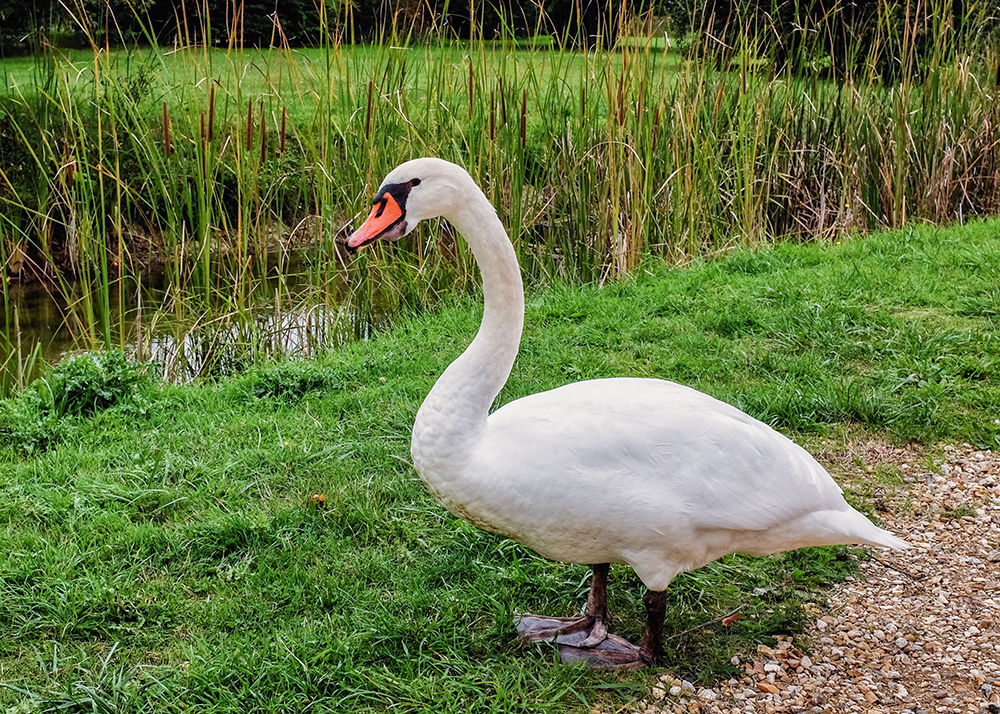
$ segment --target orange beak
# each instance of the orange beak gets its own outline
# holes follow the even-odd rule
[[[406,226],[402,210],[395,198],[387,191],[376,201],[370,214],[366,220],[346,241],[346,248],[352,253],[365,246],[379,239],[396,240],[404,234]]]

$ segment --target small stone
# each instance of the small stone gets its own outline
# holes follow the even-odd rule
[[[682,687],[678,685],[674,685],[669,690],[669,694],[672,696],[676,696],[680,695],[682,691]]]
[[[709,688],[706,688],[699,691],[698,694],[699,698],[710,701],[717,699],[718,695],[714,690]]]
[[[776,635],[774,648],[760,645],[757,661],[734,659],[739,675],[713,686],[718,698],[712,701],[691,697],[654,710],[654,714],[827,714],[832,712],[866,714],[1000,714],[1000,636],[1000,567],[1000,451],[978,451],[967,445],[938,447],[945,463],[932,465],[923,452],[876,443],[853,447],[866,465],[893,464],[915,480],[880,489],[886,528],[905,535],[917,548],[892,555],[893,566],[882,560],[861,561],[859,574],[834,587],[823,606],[810,602],[803,608],[812,618],[811,632],[804,633],[812,652],[807,657],[796,646],[793,638]],[[973,503],[977,517],[941,518],[941,511]]]

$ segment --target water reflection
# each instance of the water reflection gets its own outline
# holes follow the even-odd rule
[[[382,320],[357,303],[344,274],[326,274],[303,263],[281,266],[280,274],[271,265],[266,275],[249,285],[225,291],[217,287],[180,298],[163,274],[116,282],[106,296],[77,284],[67,286],[68,297],[52,287],[37,283],[6,285],[4,310],[0,318],[0,390],[4,395],[29,383],[39,375],[43,362],[53,364],[74,353],[107,347],[118,347],[137,360],[153,362],[166,380],[175,381],[219,377],[237,373],[264,357],[307,357],[354,340],[367,338]]]

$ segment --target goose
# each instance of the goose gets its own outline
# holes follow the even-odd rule
[[[370,215],[345,243],[351,253],[378,240],[396,241],[426,219],[443,216],[465,237],[480,269],[485,304],[481,326],[468,348],[444,370],[419,408],[412,431],[411,458],[428,491],[450,512],[478,527],[515,540],[548,559],[592,566],[591,587],[582,616],[566,618],[525,614],[515,618],[518,636],[531,641],[556,640],[563,662],[582,662],[598,668],[638,668],[655,663],[662,653],[667,586],[675,576],[733,552],[763,555],[809,546],[857,543],[904,550],[909,544],[872,523],[846,502],[837,483],[805,450],[775,430],[730,405],[686,386],[656,378],[613,378],[582,381],[517,399],[490,413],[492,405],[509,376],[519,348],[524,316],[524,297],[519,265],[509,238],[492,205],[470,175],[460,166],[435,157],[407,161],[388,174],[375,196]],[[646,628],[640,646],[608,632],[607,581],[610,563],[628,564],[645,586]]]

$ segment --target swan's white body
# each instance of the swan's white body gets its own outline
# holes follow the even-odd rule
[[[414,465],[431,492],[452,513],[484,529],[515,539],[546,557],[571,563],[628,563],[651,591],[663,591],[674,576],[734,551],[765,554],[812,545],[856,543],[905,548],[906,543],[877,527],[847,504],[838,485],[806,451],[766,425],[703,393],[665,380],[621,378],[580,382],[516,400],[489,414],[490,407],[508,377],[518,350],[524,315],[523,289],[515,252],[491,204],[464,169],[437,159],[419,159],[402,164],[387,177],[382,187],[414,184],[404,197],[403,224],[392,237],[407,233],[422,219],[442,215],[467,239],[481,269],[485,302],[483,323],[471,346],[442,373],[418,412],[412,435],[411,453]],[[356,239],[359,247],[375,238]]]
[[[440,449],[440,431],[426,421],[448,414],[430,394],[413,433],[412,457],[424,481],[442,504],[456,515],[480,527],[514,539],[547,557],[567,563],[628,563],[650,590],[664,590],[677,573],[696,568],[734,551],[760,555],[807,546],[852,543],[892,546],[900,543],[847,504],[834,480],[800,447],[762,423],[698,391],[666,381],[650,379],[604,379],[577,383],[514,401],[491,414],[469,451]]]

